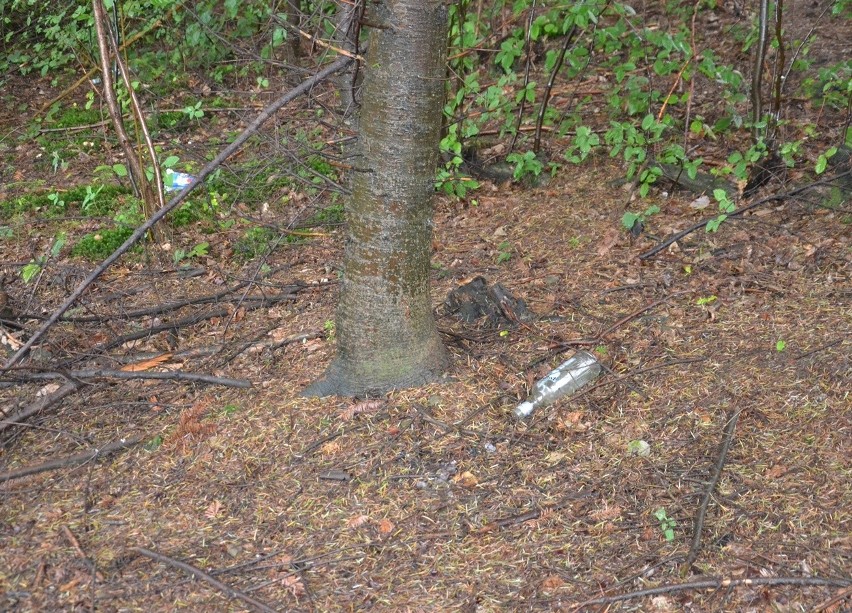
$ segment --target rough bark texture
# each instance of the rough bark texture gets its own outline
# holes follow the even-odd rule
[[[368,22],[382,26],[372,30],[366,62],[360,122],[359,154],[352,180],[352,195],[347,210],[348,225],[344,256],[344,273],[337,315],[338,356],[321,379],[306,389],[305,395],[360,395],[419,385],[439,377],[449,362],[433,318],[429,282],[434,175],[438,157],[443,96],[447,10],[441,0],[390,0],[368,7]]]

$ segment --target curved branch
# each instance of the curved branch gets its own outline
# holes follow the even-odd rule
[[[29,351],[83,294],[97,278],[144,236],[149,230],[186,199],[188,195],[233,154],[268,120],[281,108],[298,97],[308,92],[317,84],[348,66],[353,60],[347,57],[341,57],[266,107],[250,125],[227,147],[212,161],[205,166],[193,181],[143,224],[78,286],[72,294],[55,310],[47,321],[33,335],[5,364],[2,370],[8,369],[26,356]]]

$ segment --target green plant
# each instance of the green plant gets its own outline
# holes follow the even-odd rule
[[[204,116],[204,112],[201,107],[203,102],[199,101],[193,105],[189,105],[183,108],[182,111],[189,119],[194,120],[198,120]]]
[[[838,150],[837,147],[832,146],[827,150],[819,155],[818,159],[815,165],[815,171],[818,175],[823,173],[826,169],[828,164],[828,160],[836,154]]]
[[[68,166],[68,162],[61,158],[58,150],[54,150],[52,153],[52,160],[51,164],[53,169],[53,173],[56,174],[59,169],[63,170],[67,170]]]
[[[512,250],[511,245],[508,241],[504,241],[499,244],[498,249],[499,251],[496,259],[496,263],[499,264],[506,262],[510,260],[512,256]]]
[[[51,212],[55,214],[59,214],[64,213],[66,208],[66,204],[59,193],[55,192],[56,193],[49,194],[47,198],[51,205]]]
[[[176,249],[173,254],[173,261],[176,265],[185,260],[208,255],[209,247],[209,243],[203,242],[196,245],[190,250]]]
[[[532,151],[528,151],[522,154],[517,152],[510,153],[506,158],[507,162],[514,164],[514,180],[521,180],[527,177],[536,177],[540,175],[543,169],[541,161],[537,159],[536,153]]]
[[[326,320],[323,327],[326,335],[326,339],[330,342],[335,340],[336,325],[333,320]]]
[[[651,216],[660,212],[660,207],[656,205],[650,205],[642,213],[625,212],[621,221],[622,225],[628,230],[634,230],[638,223],[640,229]]]
[[[786,341],[782,340],[778,340],[776,343],[775,347],[777,352],[783,352],[786,348],[787,344]]]
[[[734,204],[730,199],[724,189],[715,189],[713,193],[718,203],[720,214],[714,219],[707,222],[706,228],[706,232],[716,232],[721,224],[728,218],[728,214],[732,213],[736,208]]]
[[[157,435],[145,444],[143,447],[146,451],[152,452],[158,449],[164,443],[164,439],[161,435]]]
[[[661,531],[666,541],[671,542],[674,540],[675,536],[674,529],[676,526],[676,521],[668,516],[666,510],[662,507],[661,507],[654,511],[653,515],[659,522]]]
[[[275,233],[269,228],[257,226],[246,230],[241,238],[236,241],[234,245],[234,251],[236,255],[244,259],[248,260],[268,254],[275,239]]]
[[[56,236],[47,255],[40,256],[32,260],[21,268],[20,274],[25,284],[28,284],[39,275],[46,265],[49,259],[57,257],[61,250],[67,242],[66,234],[60,231]]]
[[[118,227],[114,228],[105,229],[83,236],[72,248],[71,255],[77,257],[82,257],[90,260],[97,261],[103,260],[117,249],[133,232],[132,227]]]
[[[91,215],[96,205],[97,197],[103,190],[105,186],[101,186],[94,190],[93,191],[92,186],[86,186],[86,192],[80,205],[81,212],[85,215]]]
[[[711,295],[704,297],[699,297],[696,301],[696,305],[701,306],[705,306],[717,300],[717,295]]]

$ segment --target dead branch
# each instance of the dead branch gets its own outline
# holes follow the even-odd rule
[[[242,289],[251,283],[251,281],[244,281],[229,288],[213,294],[196,298],[190,298],[133,310],[121,313],[120,317],[126,319],[149,316],[158,315],[187,306],[218,302],[226,296]],[[115,319],[119,316],[96,316],[64,317],[60,320],[64,322],[81,323],[100,323]]]
[[[692,590],[714,589],[743,586],[770,586],[783,585],[845,587],[852,585],[852,580],[840,578],[798,577],[760,577],[749,579],[710,579],[671,585],[666,585],[613,596],[596,598],[585,601],[574,606],[573,611],[577,611],[592,605],[608,604],[652,596]]]
[[[103,24],[108,38],[110,49],[121,74],[130,103],[131,108],[138,127],[138,131],[143,137],[154,172],[153,183],[154,194],[152,191],[151,181],[147,179],[147,174],[142,179],[146,184],[147,189],[146,196],[150,197],[152,201],[146,203],[150,208],[148,215],[165,206],[165,197],[163,181],[160,168],[160,162],[147,126],[147,120],[143,112],[135,91],[132,85],[130,75],[118,49],[116,34],[111,31],[108,20]],[[99,6],[99,10],[103,11],[103,0],[94,0]],[[119,114],[117,121],[122,122],[123,118]],[[165,238],[159,230],[161,242]],[[152,200],[156,194],[156,201]],[[141,156],[139,160],[141,165]]]
[[[814,354],[825,350],[840,344],[843,339],[836,339],[836,340],[821,346],[817,348],[799,355],[794,358],[797,361],[801,360]]]
[[[22,468],[0,474],[0,483],[15,479],[65,467],[81,465],[101,457],[138,444],[143,439],[142,435],[127,439],[119,439],[108,444],[103,447],[90,450],[85,452],[48,461],[41,464]]]
[[[317,84],[348,66],[352,58],[340,57],[329,65],[288,92],[266,107],[238,137],[201,170],[194,180],[144,223],[135,230],[132,235],[92,272],[52,314],[49,318],[5,364],[3,369],[7,369],[17,363],[28,354],[30,350],[86,291],[95,280],[145,235],[149,230],[186,199],[188,195],[233,154],[269,119],[284,106],[301,95],[306,94]]]
[[[78,87],[95,75],[101,68],[96,66],[87,71],[86,73],[70,86],[41,107],[40,113],[46,112],[51,106],[71,93]],[[120,45],[119,50],[123,51],[152,30],[161,25],[165,17],[160,17],[152,21],[141,30],[128,38]],[[169,19],[176,10],[183,6],[183,2],[178,2],[172,6],[168,13]]]
[[[150,337],[161,332],[168,331],[175,331],[182,328],[190,326],[202,321],[216,317],[224,317],[228,315],[228,310],[224,307],[218,307],[200,313],[196,313],[179,320],[149,327],[135,332],[129,333],[100,344],[89,350],[84,357],[88,357],[94,353],[102,353],[111,349],[132,341]]]
[[[194,314],[173,322],[165,323],[127,334],[96,346],[89,352],[102,353],[131,341],[142,339],[164,331],[176,330],[194,325],[199,322],[217,317],[225,317],[229,315],[228,309],[224,307],[217,307],[201,313]],[[281,302],[297,299],[295,294],[279,294],[275,296],[261,297],[250,296],[243,299],[243,307],[248,311],[268,306]]]
[[[191,565],[147,549],[140,547],[130,547],[129,549],[139,554],[154,560],[179,569],[207,583],[220,591],[230,598],[239,600],[248,605],[253,609],[265,613],[275,613],[275,609],[261,601],[254,598],[218,580],[201,570]]]
[[[718,483],[723,469],[730,446],[733,440],[735,429],[742,410],[738,406],[729,417],[723,429],[723,440],[720,446],[717,460],[714,466],[713,472],[701,500],[694,522],[692,543],[683,565],[682,574],[687,573],[697,558],[701,548],[702,534],[709,502]]]
[[[563,498],[553,505],[543,506],[528,512],[495,520],[474,531],[475,534],[482,534],[542,517],[543,514],[552,513],[560,510],[581,499],[589,498],[592,494],[592,492],[580,494],[572,494]]]
[[[250,380],[219,377],[205,374],[182,372],[178,371],[172,372],[142,371],[137,372],[107,369],[86,369],[63,372],[45,372],[22,375],[18,377],[16,382],[55,380],[60,379],[64,380],[71,379],[80,380],[96,378],[106,378],[126,380],[148,379],[163,380],[190,381],[241,388],[249,388],[253,386]],[[8,380],[0,379],[0,382],[8,382]],[[20,372],[15,369],[8,372]]]
[[[760,199],[748,205],[739,208],[732,212],[727,214],[728,218],[739,216],[751,210],[768,203],[786,200],[817,187],[829,184],[851,173],[852,171],[846,171],[832,177],[811,183],[781,194],[777,194]],[[704,227],[711,221],[718,217],[713,216],[695,224],[673,235],[638,257],[641,260],[649,259],[689,234]]]
[[[829,599],[819,604],[811,610],[811,613],[817,613],[828,610],[834,605],[851,596],[852,596],[852,588],[848,588]]]
[[[22,422],[36,414],[58,402],[79,388],[79,384],[73,381],[69,381],[53,393],[37,400],[25,408],[10,416],[7,416],[0,420],[0,432],[11,426]]]
[[[115,86],[110,68],[110,43],[108,39],[112,37],[108,30],[107,21],[103,0],[93,0],[92,4],[97,43],[100,54],[103,95],[120,145],[123,151],[128,167],[130,179],[137,196],[142,200],[144,213],[150,216],[155,213],[151,183],[146,176],[141,159],[136,153],[132,142],[125,128],[122,118],[122,114],[117,100]]]

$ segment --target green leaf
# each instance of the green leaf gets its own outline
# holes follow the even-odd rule
[[[786,342],[783,340],[778,340],[775,345],[777,353],[778,352],[782,352],[785,350],[786,346]]]
[[[622,218],[621,222],[624,227],[629,230],[632,229],[635,224],[640,218],[641,216],[638,214],[630,212],[625,212]]]
[[[43,267],[41,265],[31,260],[31,262],[25,265],[21,270],[21,276],[25,284],[29,284],[39,273]]]
[[[164,440],[161,435],[157,435],[150,441],[143,446],[146,451],[154,451],[161,446]]]
[[[177,164],[180,159],[178,156],[173,155],[168,157],[162,162],[162,166],[167,167],[165,168],[170,168]]]
[[[118,177],[126,177],[128,174],[127,167],[123,164],[114,164],[112,167],[113,170]]]
[[[51,248],[51,257],[57,257],[61,250],[67,242],[67,237],[65,232],[59,232],[56,237],[54,242]]]

